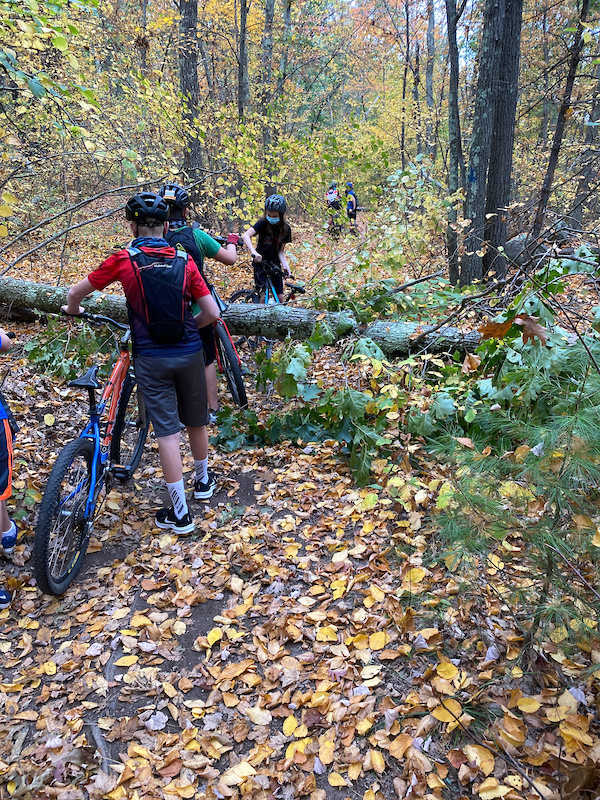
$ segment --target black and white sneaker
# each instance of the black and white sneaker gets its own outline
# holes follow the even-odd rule
[[[217,482],[215,474],[208,470],[207,477],[207,481],[196,480],[194,488],[194,499],[207,499],[212,496]]]
[[[189,510],[180,520],[176,516],[173,507],[164,507],[157,512],[155,520],[155,525],[161,529],[171,530],[176,533],[181,534],[185,534],[192,533],[195,529],[194,522],[190,515]]]

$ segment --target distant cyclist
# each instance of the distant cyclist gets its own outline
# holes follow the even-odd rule
[[[159,193],[170,207],[169,227],[165,236],[169,244],[182,247],[189,253],[198,267],[201,275],[204,279],[203,267],[205,258],[212,258],[226,265],[234,265],[237,255],[236,246],[239,240],[238,234],[229,234],[224,248],[205,231],[187,226],[187,210],[190,204],[189,194],[183,187],[174,183],[167,183],[161,188]],[[209,409],[209,423],[214,424],[217,420],[216,415],[219,408],[218,385],[213,327],[212,323],[199,331],[205,356],[205,368],[206,386]]]
[[[354,191],[352,182],[346,182],[346,206],[350,229],[352,233],[357,233],[356,215],[358,204],[356,193]]]
[[[329,224],[328,222],[329,231],[332,232],[337,226],[341,227],[339,217],[339,212],[342,206],[342,199],[336,183],[332,182],[325,194],[325,200],[329,215]]]
[[[262,263],[267,261],[280,267],[287,276],[292,276],[284,251],[286,244],[291,243],[292,239],[291,229],[285,218],[287,204],[283,196],[274,193],[265,200],[265,215],[242,234],[242,240],[253,257],[254,278],[256,286],[260,288],[262,295],[267,284],[267,273]],[[283,294],[283,274],[270,275],[276,292],[280,298]],[[258,236],[256,247],[252,244],[252,238]]]

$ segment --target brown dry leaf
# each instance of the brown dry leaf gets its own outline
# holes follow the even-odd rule
[[[502,322],[487,321],[478,328],[478,330],[482,335],[482,339],[485,340],[493,338],[502,339],[510,329],[515,318],[510,319]]]
[[[477,371],[481,363],[481,357],[475,354],[467,353],[464,360],[461,370],[462,374],[466,375]]]
[[[536,337],[539,339],[542,345],[546,345],[547,340],[548,330],[538,323],[538,318],[525,314],[521,314],[514,319],[515,323],[523,326],[523,340],[525,344],[530,340],[534,343]]]

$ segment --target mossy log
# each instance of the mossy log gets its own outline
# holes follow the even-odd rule
[[[309,339],[318,321],[327,326],[335,341],[349,337],[370,337],[388,356],[400,356],[415,350],[436,353],[452,351],[473,351],[481,338],[476,331],[463,331],[453,327],[445,327],[430,333],[432,327],[399,320],[379,321],[367,326],[361,325],[349,311],[331,313],[284,305],[259,305],[231,304],[222,316],[233,336],[261,336],[283,340],[289,337],[296,340]],[[57,313],[67,300],[67,289],[3,277],[0,281],[0,303],[14,312],[34,310],[43,313]],[[106,315],[122,322],[127,322],[126,304],[123,296],[95,292],[82,303],[88,312]]]

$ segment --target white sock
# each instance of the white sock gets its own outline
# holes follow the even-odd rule
[[[208,479],[208,457],[201,460],[194,460],[195,468],[196,480],[201,482],[206,483]]]
[[[166,483],[167,488],[172,502],[176,518],[181,519],[188,511],[185,493],[184,483],[183,478],[177,482],[173,483]]]

